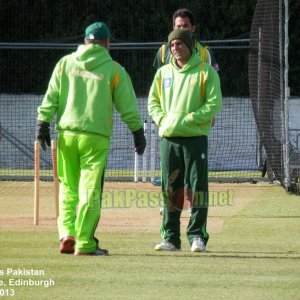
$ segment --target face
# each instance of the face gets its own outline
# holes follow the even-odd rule
[[[191,55],[191,53],[189,49],[186,45],[185,43],[178,39],[175,39],[171,41],[170,45],[170,49],[173,56],[179,65],[181,66],[187,63]]]
[[[183,29],[188,30],[193,33],[195,32],[196,26],[191,24],[189,18],[185,17],[186,18],[178,17],[177,17],[173,25],[173,29]]]

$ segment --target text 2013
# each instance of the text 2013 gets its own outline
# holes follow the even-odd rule
[[[15,290],[13,289],[0,289],[0,297],[11,297],[15,296]]]

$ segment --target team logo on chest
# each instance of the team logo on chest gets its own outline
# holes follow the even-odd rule
[[[192,77],[190,80],[190,84],[193,86],[195,86],[196,85],[198,81],[196,77]]]
[[[164,78],[163,81],[163,87],[166,88],[170,88],[172,83],[172,78]]]

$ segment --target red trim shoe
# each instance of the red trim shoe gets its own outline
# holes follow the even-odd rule
[[[77,251],[73,254],[76,256],[108,256],[109,254],[108,250],[104,249],[97,248],[96,251],[92,252],[81,252]]]
[[[61,240],[60,249],[60,253],[63,254],[73,254],[75,251],[75,241],[74,237],[68,236]]]

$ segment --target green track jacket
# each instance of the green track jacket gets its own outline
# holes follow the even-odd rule
[[[222,100],[219,77],[216,71],[207,63],[201,62],[201,58],[194,51],[188,63],[181,69],[176,66],[174,58],[171,59],[171,63],[160,68],[155,75],[149,94],[148,103],[148,111],[153,120],[159,127],[159,135],[162,137],[191,137],[205,135],[209,134],[213,117],[221,110]]]
[[[76,52],[62,58],[56,65],[49,83],[48,89],[41,105],[38,109],[38,120],[44,121],[50,123],[56,113],[56,128],[58,131],[63,130],[98,134],[109,137],[112,133],[113,114],[114,106],[121,115],[122,120],[127,124],[129,130],[136,131],[142,127],[142,123],[139,115],[135,93],[129,76],[122,66],[113,61],[106,48],[93,44],[89,45],[80,45]]]

